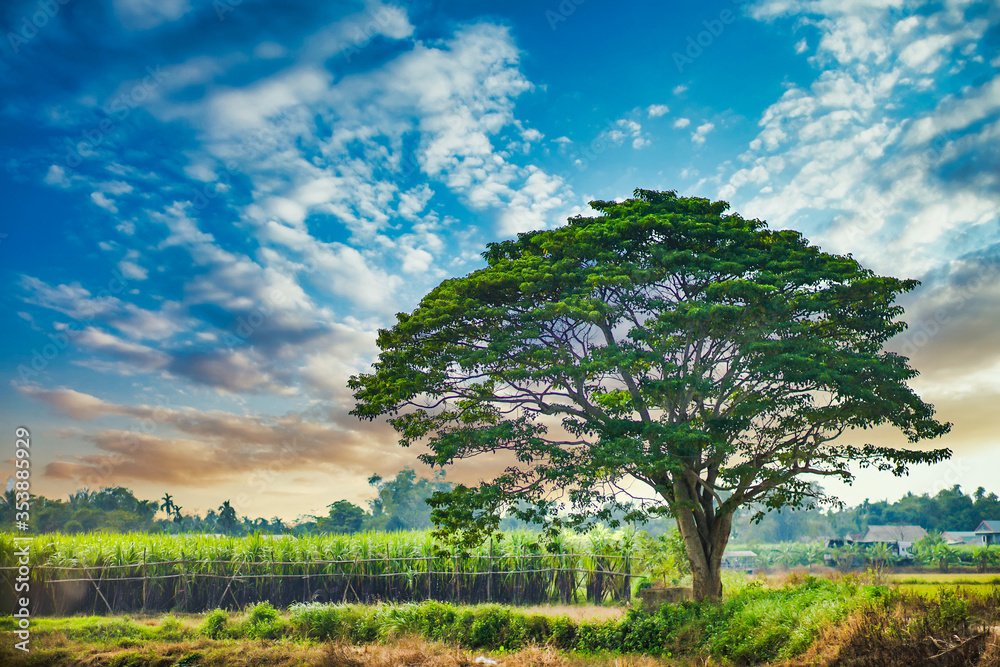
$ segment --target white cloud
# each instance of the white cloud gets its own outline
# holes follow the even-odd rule
[[[622,145],[627,139],[631,139],[631,144],[634,149],[640,149],[650,144],[650,140],[642,130],[641,124],[636,121],[631,119],[624,118],[616,121],[612,129],[606,130],[601,136],[608,140],[616,145]]]
[[[905,142],[911,146],[927,142],[944,133],[965,128],[995,113],[1000,107],[1000,74],[978,88],[966,91],[961,98],[953,98],[942,101],[934,112],[915,121],[906,135]]]
[[[691,142],[697,145],[702,145],[705,143],[707,135],[716,127],[710,121],[698,126],[691,136]]]
[[[529,128],[522,131],[521,135],[524,140],[528,142],[537,142],[541,140],[544,136],[541,132],[533,128]]]
[[[127,278],[135,280],[146,280],[148,276],[148,271],[134,262],[129,260],[123,260],[119,262],[118,267],[122,274]]]
[[[659,117],[664,115],[669,112],[669,108],[667,105],[659,104],[655,104],[649,106],[647,110],[648,116],[651,118]]]
[[[65,188],[69,187],[70,181],[66,174],[65,170],[60,165],[51,165],[48,170],[44,179],[45,184],[54,185],[58,187]]]
[[[113,200],[109,199],[103,192],[92,192],[90,196],[93,202],[100,207],[112,213],[118,213],[118,209]]]
[[[688,86],[682,84],[675,86],[672,90],[673,95],[680,95],[688,90]]]
[[[254,57],[260,59],[268,60],[282,57],[288,54],[285,47],[275,42],[269,41],[259,43],[254,49],[253,52]]]
[[[673,127],[679,129],[686,127],[690,124],[690,119],[682,117],[676,119],[673,124]]]
[[[808,88],[791,87],[761,117],[759,133],[741,159],[745,163],[720,184],[720,193],[735,203],[742,213],[767,219],[775,227],[792,226],[833,252],[853,252],[866,266],[895,275],[920,275],[940,262],[998,240],[995,236],[984,239],[982,231],[998,220],[1000,189],[990,182],[991,167],[966,167],[972,175],[956,178],[948,172],[963,164],[995,164],[981,152],[996,142],[985,127],[978,138],[952,136],[994,117],[1000,107],[1000,77],[942,96],[941,89],[953,84],[938,62],[955,51],[968,52],[981,40],[985,27],[948,8],[929,14],[916,14],[899,21],[891,20],[884,6],[824,2],[765,2],[754,10],[773,17],[784,12],[802,11],[821,15],[809,20],[821,31],[814,62],[825,66]],[[912,121],[906,109],[925,107],[936,100],[934,110]]]
[[[114,13],[125,27],[134,30],[147,30],[158,26],[164,23],[177,20],[186,14],[191,8],[190,0],[113,0]]]
[[[75,339],[80,345],[93,351],[108,355],[127,364],[131,368],[146,371],[158,370],[166,366],[170,357],[162,351],[143,345],[124,340],[114,335],[97,329],[93,327],[88,327],[79,333]]]

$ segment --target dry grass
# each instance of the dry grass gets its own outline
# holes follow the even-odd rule
[[[959,593],[969,606],[971,613],[969,625],[960,628],[953,624],[939,626],[932,621],[934,602],[913,597],[903,598],[888,611],[864,608],[839,625],[824,630],[806,653],[771,667],[908,667],[922,665],[941,667],[1000,667],[1000,626],[989,625],[997,620],[996,598],[989,600]]]
[[[625,606],[569,605],[539,605],[518,609],[527,615],[536,614],[548,616],[565,616],[575,621],[616,619],[622,616],[629,607]]]
[[[171,667],[181,661],[200,667],[486,667],[477,658],[497,661],[497,667],[712,667],[718,664],[702,659],[675,660],[638,655],[592,654],[565,654],[548,647],[529,647],[516,652],[482,655],[411,637],[403,637],[385,645],[353,646],[341,643],[323,643],[307,644],[286,642],[216,641],[205,639],[171,643],[155,642],[139,647],[117,648],[83,643],[67,639],[63,633],[53,633],[34,645],[29,655],[14,650],[8,636],[0,640],[0,666],[13,667]]]
[[[314,667],[394,667],[404,665],[410,667],[479,667],[474,654],[415,638],[403,638],[389,645],[369,645],[357,647],[340,644],[332,644],[326,647],[320,660]],[[549,648],[531,647],[518,652],[506,654],[497,661],[505,667],[565,667],[569,665],[566,657]]]

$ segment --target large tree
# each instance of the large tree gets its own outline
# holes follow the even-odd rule
[[[906,384],[917,374],[902,356],[884,350],[883,343],[904,328],[895,297],[916,287],[917,281],[878,276],[851,258],[822,252],[796,232],[768,230],[764,222],[726,213],[729,204],[640,189],[625,202],[593,201],[597,216],[572,218],[561,228],[520,234],[517,239],[488,245],[485,268],[442,283],[377,339],[381,352],[373,372],[351,378],[358,416],[370,419],[387,414],[403,445],[425,444],[424,462],[440,466],[477,456],[507,451],[506,468],[474,487],[460,486],[435,498],[435,519],[445,531],[461,530],[471,540],[496,526],[502,511],[552,525],[585,521],[596,512],[631,505],[631,517],[668,512],[675,516],[691,565],[696,599],[721,595],[720,563],[736,508],[753,503],[766,509],[830,502],[805,475],[852,479],[851,463],[905,474],[910,463],[941,461],[949,450],[916,451],[873,444],[845,445],[836,440],[845,431],[892,424],[912,442],[945,434],[949,430]],[[653,490],[644,497],[634,480]]]

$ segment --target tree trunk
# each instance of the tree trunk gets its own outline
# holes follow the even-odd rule
[[[696,601],[720,599],[722,594],[721,569],[721,561],[730,533],[733,515],[731,511],[718,513],[711,506],[698,517],[692,509],[681,504],[675,513],[679,531],[683,540],[691,567],[693,580],[693,597]],[[690,497],[686,498],[680,497],[684,492],[677,493],[679,484],[674,487],[678,500],[691,502]]]

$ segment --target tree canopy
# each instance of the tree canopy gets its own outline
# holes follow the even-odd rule
[[[637,189],[632,200],[592,202],[597,216],[571,218],[563,228],[519,234],[517,239],[488,245],[486,267],[466,276],[444,281],[377,338],[381,352],[372,373],[350,378],[357,403],[353,413],[368,420],[386,414],[404,446],[419,443],[429,448],[422,461],[441,466],[473,457],[508,451],[507,467],[475,487],[461,485],[432,499],[438,525],[473,540],[495,527],[503,511],[551,525],[582,522],[611,508],[630,506],[628,517],[669,511],[676,519],[691,561],[697,598],[720,594],[719,565],[736,508],[753,502],[766,509],[828,501],[803,475],[852,479],[851,463],[905,475],[910,464],[939,461],[951,455],[948,449],[918,451],[875,444],[849,445],[836,441],[845,431],[891,424],[914,443],[950,430],[906,384],[917,374],[906,358],[883,349],[885,341],[905,328],[895,298],[919,283],[874,274],[851,257],[824,253],[794,231],[768,230],[764,222],[727,213],[728,203]],[[641,496],[631,479],[645,483],[658,497]]]

